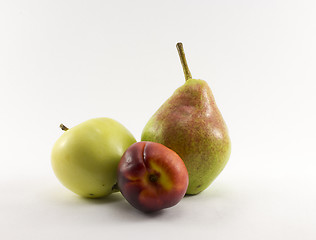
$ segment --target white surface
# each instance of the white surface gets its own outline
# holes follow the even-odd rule
[[[0,1],[0,82],[1,125],[0,144],[1,148],[0,189],[0,238],[5,239],[139,239],[316,239],[316,156],[315,152],[316,56],[316,4],[314,0],[288,1],[284,0],[270,1],[197,1],[30,1]],[[62,186],[55,177],[50,166],[50,152],[53,144],[61,134],[58,126],[62,121],[68,128],[90,118],[104,116],[113,118],[124,124],[139,140],[143,126],[156,109],[185,81],[175,47],[177,41],[183,41],[191,71],[194,77],[207,80],[230,130],[232,142],[232,156],[226,168],[209,189],[194,197],[186,197],[176,206],[152,216],[145,215],[133,209],[118,193],[106,199],[86,200],[76,196]]]

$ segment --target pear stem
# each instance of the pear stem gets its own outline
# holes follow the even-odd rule
[[[183,70],[185,77],[186,82],[188,79],[192,79],[192,76],[187,63],[184,51],[183,44],[180,42],[179,41],[176,45],[180,59],[183,69]]]
[[[61,123],[59,127],[64,131],[66,131],[70,129],[66,127],[66,126],[62,124]]]

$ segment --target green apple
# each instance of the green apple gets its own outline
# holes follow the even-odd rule
[[[117,181],[117,170],[118,164],[125,150],[136,141],[132,134],[122,125],[113,119],[107,118],[95,118],[84,122],[68,130],[65,126],[62,130],[66,130],[53,146],[51,157],[52,166],[55,174],[62,184],[67,188],[77,194],[84,197],[95,198],[102,197],[108,195],[114,191],[113,187]]]

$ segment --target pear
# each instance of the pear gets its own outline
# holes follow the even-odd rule
[[[198,79],[192,79],[186,60],[182,43],[177,43],[177,49],[179,54],[185,77],[185,83],[175,91],[171,97],[162,105],[150,119],[142,131],[141,141],[150,141],[160,143],[175,151],[183,160],[187,168],[189,176],[189,185],[186,194],[191,195],[197,194],[206,189],[214,180],[218,176],[225,166],[230,156],[231,150],[231,143],[226,124],[216,104],[211,90],[206,81]]]

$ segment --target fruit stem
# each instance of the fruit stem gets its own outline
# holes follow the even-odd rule
[[[159,176],[158,176],[155,174],[150,174],[149,177],[150,182],[153,182],[154,183],[158,181]]]
[[[66,131],[70,129],[66,127],[66,126],[62,124],[61,123],[59,127],[64,131]]]
[[[188,79],[192,79],[192,76],[187,63],[184,51],[183,44],[180,42],[179,41],[176,45],[180,59],[183,69],[183,70],[185,77],[186,82]]]

